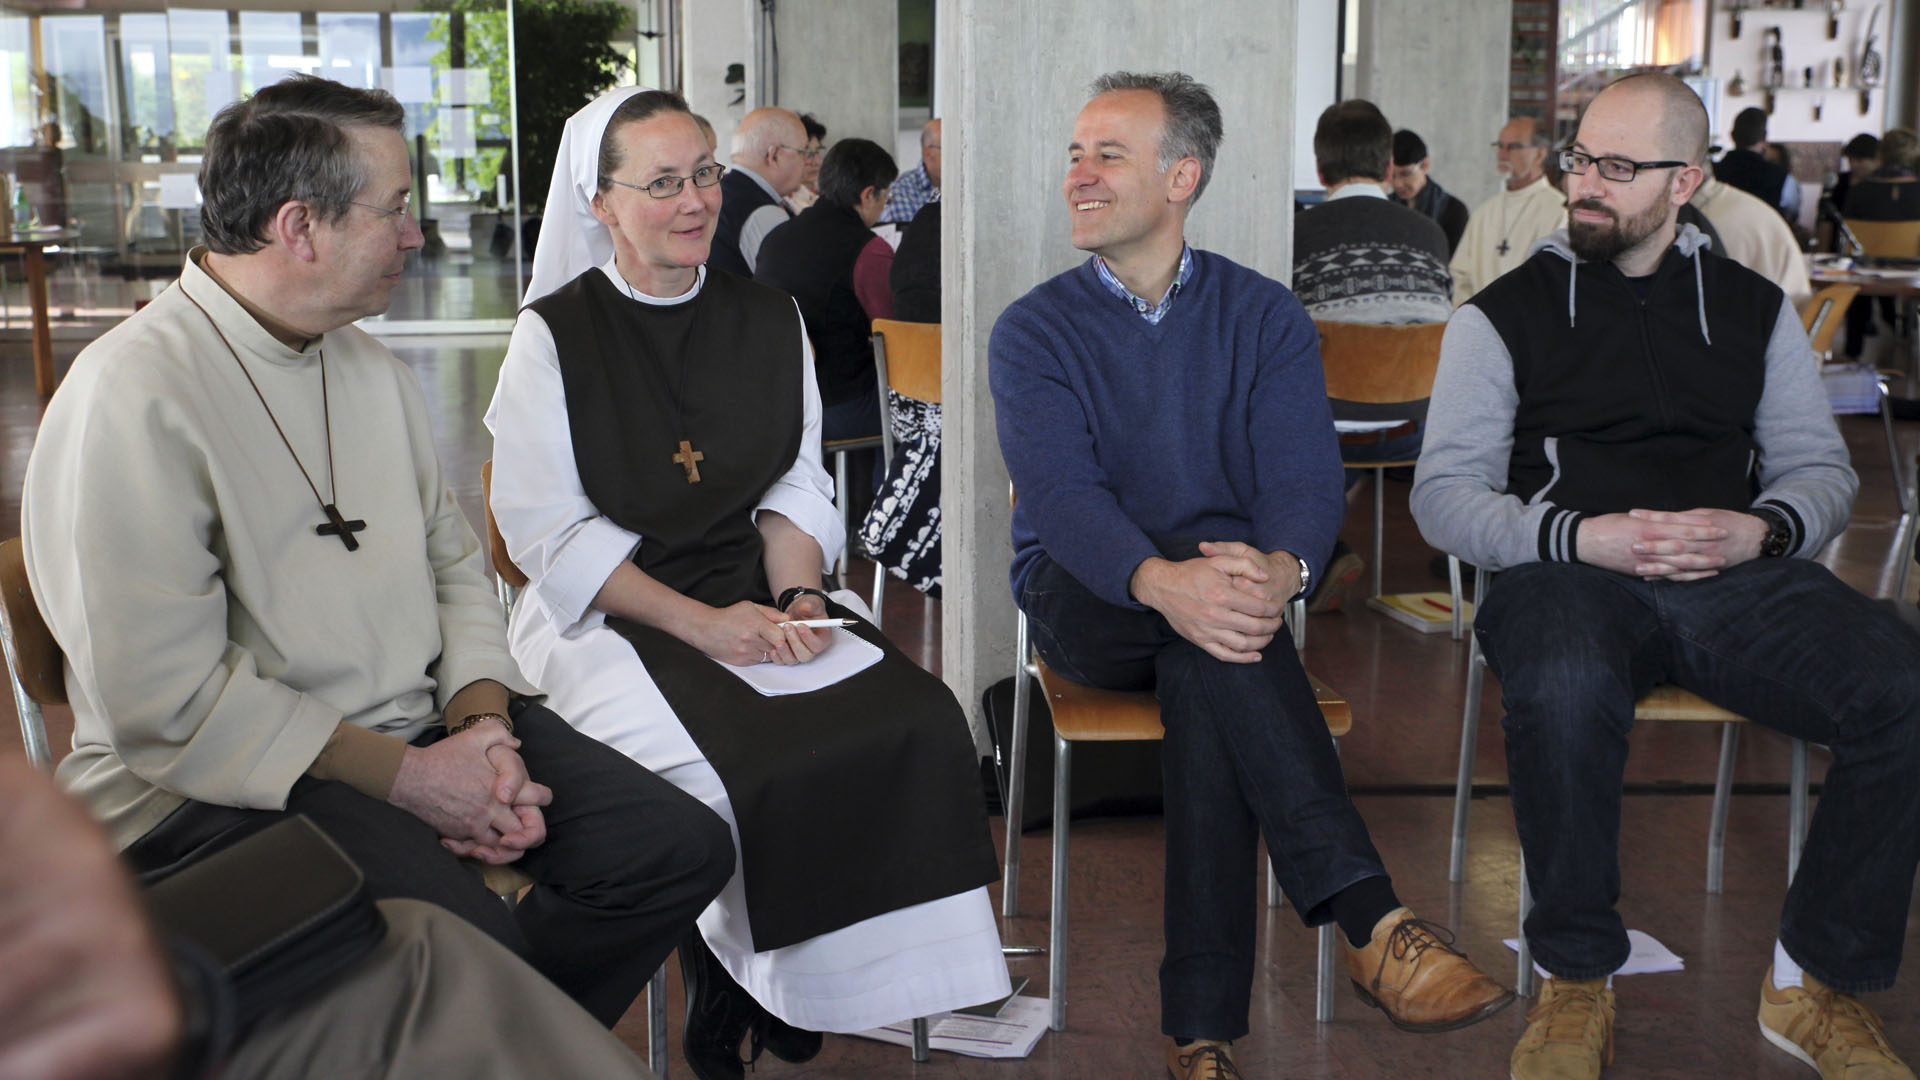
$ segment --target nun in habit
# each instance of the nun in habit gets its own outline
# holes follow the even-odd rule
[[[844,631],[787,626],[788,620],[859,615],[820,588],[846,537],[819,453],[820,406],[807,339],[793,299],[761,284],[704,266],[721,198],[721,167],[678,96],[628,88],[599,98],[567,123],[526,307],[519,316],[485,421],[495,437],[491,506],[511,557],[531,582],[511,615],[512,655],[562,717],[707,803],[735,829],[737,872],[680,951],[689,991],[686,1057],[702,1080],[742,1076],[742,1040],[791,1061],[811,1058],[824,1031],[850,1032],[992,1000],[1010,991],[986,884],[997,877],[972,740],[953,696],[862,619]],[[835,633],[853,633],[884,652],[878,662],[826,687],[787,696],[762,696],[722,664],[806,664],[831,653]]]

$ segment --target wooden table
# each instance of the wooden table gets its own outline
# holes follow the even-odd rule
[[[32,352],[36,390],[41,397],[51,395],[55,385],[53,369],[48,287],[44,251],[47,246],[73,242],[79,238],[78,229],[15,230],[10,236],[0,236],[0,255],[22,253],[26,267],[32,331]]]

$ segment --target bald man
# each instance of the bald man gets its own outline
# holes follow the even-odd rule
[[[1456,306],[1526,260],[1533,242],[1568,224],[1563,197],[1547,180],[1544,169],[1552,134],[1544,122],[1528,115],[1510,118],[1494,143],[1495,164],[1504,181],[1503,190],[1473,210],[1450,262]]]
[[[922,159],[918,166],[901,174],[894,182],[880,220],[881,224],[895,223],[903,229],[928,204],[939,199],[941,180],[941,121],[936,118],[924,125],[920,138]]]
[[[806,131],[798,115],[787,109],[763,106],[748,113],[732,134],[731,166],[721,182],[723,201],[714,230],[707,267],[752,277],[759,248],[768,233],[794,216],[784,200],[800,186],[806,165]]]
[[[1657,684],[1677,684],[1756,723],[1832,749],[1832,762],[1759,990],[1759,1031],[1770,1043],[1830,1078],[1913,1078],[1886,1043],[1879,1018],[1852,995],[1891,987],[1900,962],[1920,842],[1920,636],[1814,561],[1846,523],[1857,485],[1797,316],[1778,284],[1706,248],[1697,229],[1676,219],[1703,179],[1708,119],[1697,97],[1671,75],[1638,75],[1612,84],[1592,101],[1562,162],[1571,226],[1455,312],[1446,333],[1411,505],[1430,543],[1499,574],[1475,617],[1475,635],[1502,687],[1512,802],[1534,903],[1522,927],[1534,959],[1550,973],[1511,1061],[1514,1080],[1595,1078],[1612,1059],[1615,997],[1607,979],[1628,957],[1628,938],[1618,911],[1621,794],[1634,702]],[[1725,1075],[1705,1060],[1642,1063],[1643,1070]]]

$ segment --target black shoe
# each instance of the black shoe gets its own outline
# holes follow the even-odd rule
[[[804,1063],[814,1058],[823,1047],[823,1034],[794,1027],[763,1009],[760,1020],[754,1025],[752,1032],[752,1058],[756,1060],[763,1049],[778,1058],[789,1063]]]
[[[698,1080],[744,1080],[745,1070],[739,1048],[761,1012],[756,1002],[734,981],[696,932],[680,943],[679,952],[686,998],[683,1050],[687,1063]]]

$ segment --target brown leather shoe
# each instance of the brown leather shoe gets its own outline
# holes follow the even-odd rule
[[[1233,1059],[1230,1042],[1198,1039],[1183,1048],[1169,1039],[1167,1053],[1167,1071],[1171,1080],[1244,1080]]]
[[[1370,943],[1363,949],[1345,948],[1348,974],[1363,1001],[1384,1011],[1392,1023],[1403,1030],[1424,1033],[1441,1032],[1468,1026],[1490,1017],[1511,1003],[1515,995],[1476,969],[1466,956],[1452,947],[1452,933],[1435,924],[1416,918],[1404,906],[1382,918],[1373,931]]]

